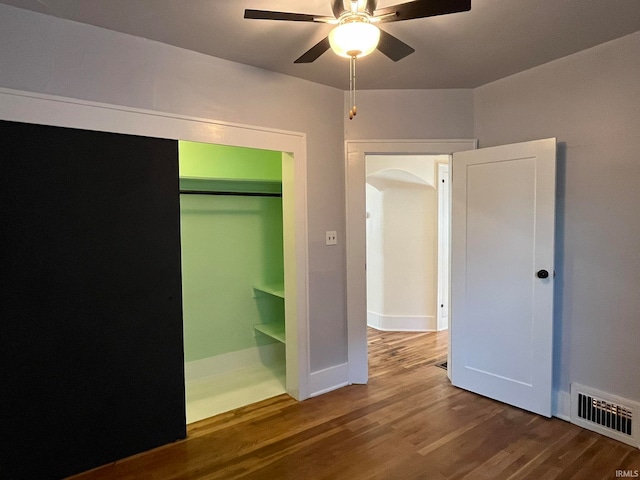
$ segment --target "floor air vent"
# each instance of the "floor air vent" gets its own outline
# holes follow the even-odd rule
[[[633,417],[631,409],[597,398],[582,393],[578,393],[578,417],[625,434],[631,436],[632,434],[632,421]]]
[[[640,412],[639,406],[633,402],[591,388],[576,384],[571,385],[571,419],[573,423],[634,446],[640,448],[640,440],[636,432],[638,419]]]

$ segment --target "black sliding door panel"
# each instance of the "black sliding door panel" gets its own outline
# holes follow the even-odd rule
[[[184,394],[178,166],[177,141],[0,121],[0,389],[0,478],[61,478],[186,436]]]

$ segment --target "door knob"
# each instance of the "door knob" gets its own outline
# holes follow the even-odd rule
[[[537,273],[537,277],[541,279],[544,279],[549,277],[549,273],[548,271],[543,269],[544,270],[539,270]]]

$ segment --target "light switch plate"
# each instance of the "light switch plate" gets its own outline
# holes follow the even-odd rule
[[[337,245],[337,232],[335,231],[326,231],[326,245]]]

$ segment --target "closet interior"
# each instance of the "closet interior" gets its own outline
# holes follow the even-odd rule
[[[281,152],[180,141],[179,150],[182,273],[186,403],[187,424],[285,392],[285,308],[283,254],[282,158]]]

